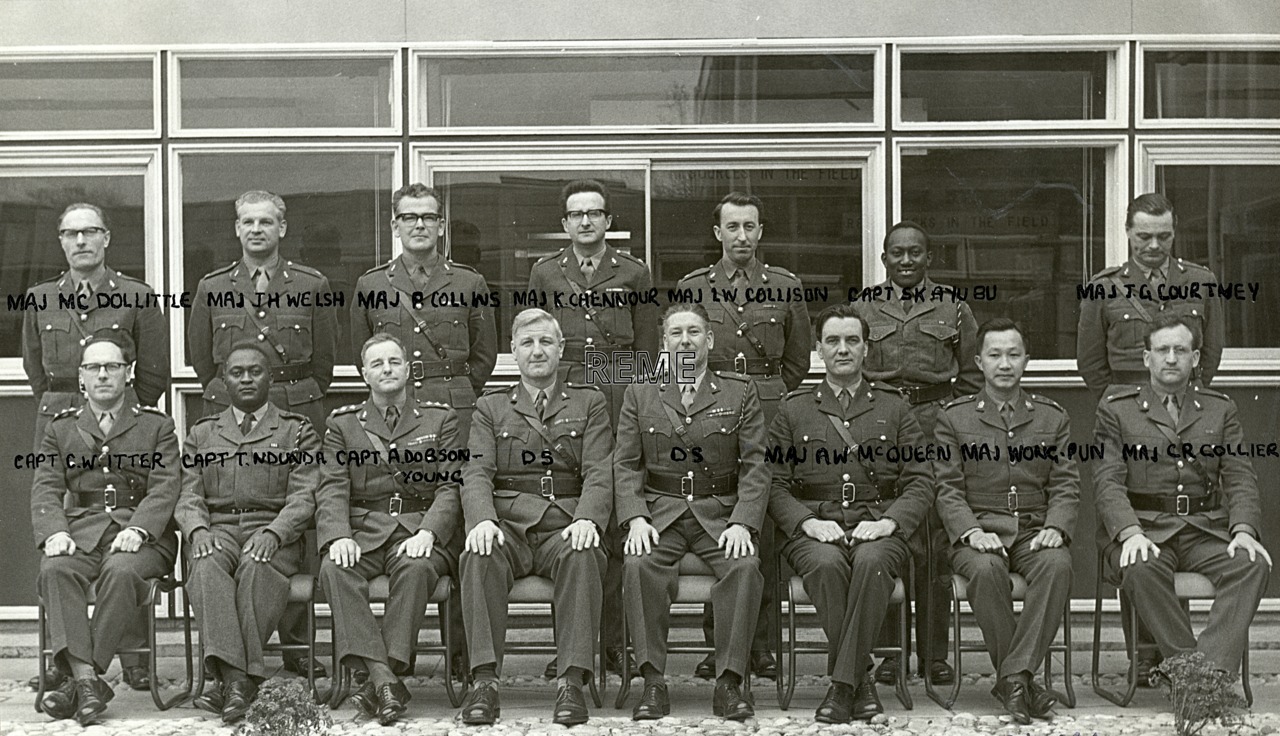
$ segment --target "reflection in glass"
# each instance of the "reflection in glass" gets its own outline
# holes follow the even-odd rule
[[[421,60],[423,119],[429,127],[506,126],[698,125],[858,123],[873,121],[874,57],[869,53],[810,55],[692,55],[463,58],[425,58]]]
[[[902,53],[901,62],[902,120],[913,122],[946,122],[1024,120],[1093,120],[1105,118],[1107,113],[1108,52],[1100,51],[1067,52],[967,53]]]
[[[60,60],[24,61],[0,61],[0,132],[33,131],[151,130],[154,126],[153,61],[146,60],[102,60],[82,61]]]
[[[1145,116],[1152,119],[1173,118],[1208,118],[1273,119],[1280,118],[1280,52],[1170,50],[1145,52],[1144,59]]]
[[[180,60],[181,119],[183,128],[391,128],[394,124],[391,101],[392,58],[343,58],[187,59]]]
[[[86,202],[103,207],[110,221],[111,239],[106,254],[106,265],[115,270],[145,281],[145,241],[144,180],[141,174],[101,176],[0,176],[0,263],[0,294],[21,295],[32,285],[57,276],[67,270],[67,262],[58,237],[58,217],[68,204]],[[0,313],[0,358],[21,356],[22,311],[6,309]]]
[[[905,150],[901,160],[903,218],[917,221],[932,235],[933,257],[929,276],[937,282],[968,289],[968,301],[978,323],[1000,315],[1024,321],[1031,333],[1030,354],[1037,358],[1074,358],[1078,308],[1076,288],[1104,264],[1104,243],[1108,214],[1105,199],[1105,151],[1097,148],[1027,148]],[[979,289],[995,289],[995,300],[978,300]]]
[[[1280,345],[1280,325],[1274,317],[1280,310],[1280,226],[1280,191],[1275,184],[1280,174],[1280,166],[1234,166],[1161,166],[1157,168],[1158,189],[1168,196],[1175,206],[1176,220],[1174,255],[1209,267],[1223,284],[1252,284],[1257,286],[1256,301],[1247,288],[1234,293],[1241,297],[1225,300],[1226,347],[1274,348]]]
[[[180,159],[182,183],[182,250],[184,277],[182,289],[194,292],[202,275],[241,258],[241,246],[235,234],[235,199],[249,189],[264,189],[280,195],[286,201],[287,232],[280,245],[281,255],[319,270],[328,277],[332,290],[345,292],[349,308],[355,282],[367,269],[391,259],[391,204],[393,155],[389,152],[244,153],[221,152],[216,154],[183,154]],[[350,344],[348,309],[339,310],[338,365],[355,365]]]

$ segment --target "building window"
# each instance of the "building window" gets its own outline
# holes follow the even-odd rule
[[[1280,51],[1171,49],[1167,50],[1146,50],[1143,54],[1143,109],[1146,120],[1191,119],[1221,119],[1258,120],[1272,126],[1280,115]]]
[[[81,133],[126,137],[159,135],[156,69],[155,55],[96,58],[89,59],[0,59],[0,137],[62,138]]]

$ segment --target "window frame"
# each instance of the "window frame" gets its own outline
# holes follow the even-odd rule
[[[76,62],[151,61],[151,126],[143,129],[83,128],[53,131],[20,130],[16,131],[0,131],[0,142],[11,141],[55,141],[79,139],[111,139],[120,140],[155,139],[161,137],[161,121],[162,99],[160,64],[161,50],[148,51],[109,53],[104,54],[85,51],[58,53],[39,52],[35,53],[0,54],[0,63]]]
[[[1138,41],[1135,54],[1133,103],[1135,107],[1135,121],[1138,129],[1159,130],[1182,130],[1221,127],[1275,130],[1278,121],[1273,118],[1150,118],[1145,115],[1146,51],[1243,51],[1257,51],[1280,52],[1280,45],[1274,39],[1269,42],[1261,41],[1253,43],[1218,39],[1207,37],[1191,41],[1179,36],[1178,40],[1154,40]]]

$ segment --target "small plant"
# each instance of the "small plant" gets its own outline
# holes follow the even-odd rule
[[[276,680],[265,684],[240,725],[236,729],[235,736],[319,736],[328,732],[332,722],[326,710],[315,703],[304,680]]]
[[[1201,652],[1185,652],[1166,659],[1155,669],[1157,681],[1164,685],[1173,707],[1176,732],[1180,736],[1195,736],[1211,721],[1228,727],[1241,722],[1247,707],[1245,701],[1235,690],[1234,685],[1238,678],[1237,674],[1220,669]]]

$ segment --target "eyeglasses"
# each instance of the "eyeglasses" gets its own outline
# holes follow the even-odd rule
[[[438,213],[425,213],[421,214],[407,213],[402,213],[395,216],[395,219],[400,223],[407,226],[416,226],[420,222],[430,225],[438,224],[443,218]]]
[[[104,369],[110,374],[116,374],[124,370],[128,364],[120,362],[108,362],[106,363],[93,363],[83,364],[79,366],[81,370],[91,374],[98,373]]]
[[[598,221],[604,219],[608,214],[607,210],[599,209],[592,209],[590,210],[582,210],[566,211],[565,218],[570,222],[581,222],[585,216],[594,221]]]
[[[80,229],[59,229],[58,233],[61,238],[68,240],[74,240],[82,235],[88,238],[102,235],[108,232],[105,228],[99,227],[89,227]]]

